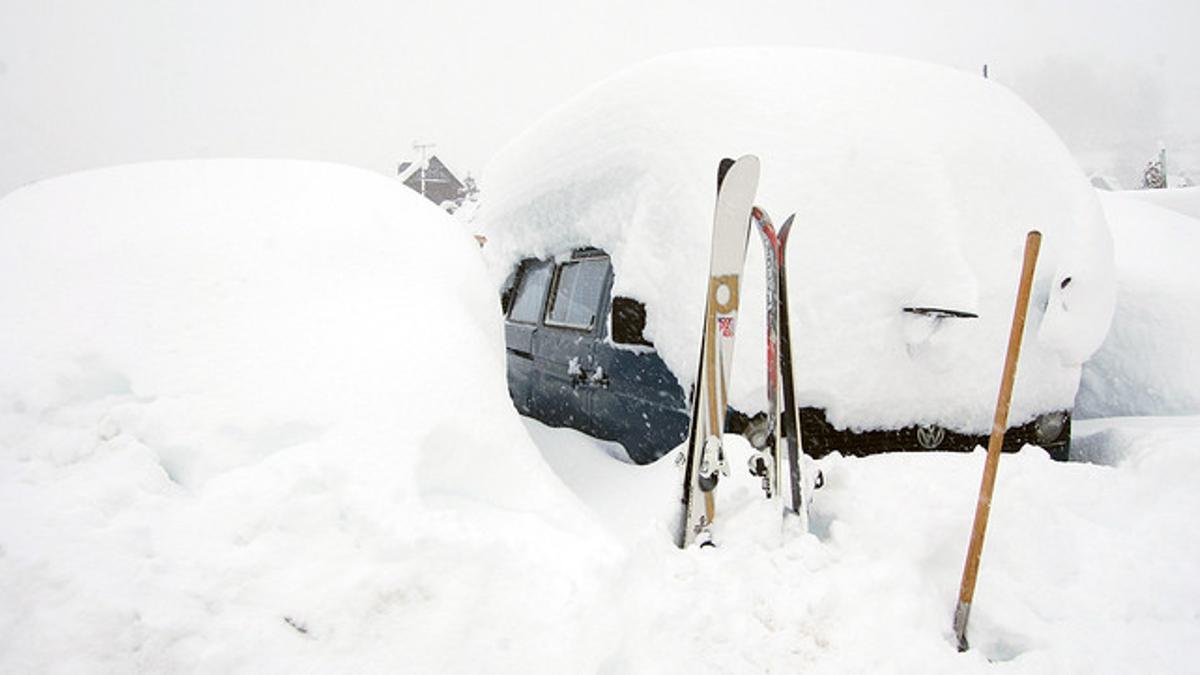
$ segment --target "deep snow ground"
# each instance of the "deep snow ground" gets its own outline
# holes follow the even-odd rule
[[[612,447],[574,432],[525,422],[547,461],[624,545],[626,558],[614,598],[624,626],[622,645],[609,664],[615,672],[684,672],[691,668],[720,672],[972,672],[1071,673],[1190,672],[1200,655],[1200,526],[1193,519],[1200,506],[1194,487],[1200,479],[1200,417],[1099,419],[1076,424],[1072,462],[1054,463],[1035,447],[1002,458],[969,632],[973,650],[957,654],[950,625],[985,454],[932,453],[821,460],[827,485],[815,494],[812,534],[779,531],[778,519],[742,466],[749,447],[734,439],[731,476],[719,491],[718,549],[677,551],[667,535],[679,478],[670,456],[647,468],[620,464],[611,459]]]
[[[393,181],[344,168],[308,163],[216,160],[121,167],[42,182],[0,200],[0,566],[0,672],[481,672],[1188,672],[1200,656],[1197,529],[1200,417],[1095,420],[1076,426],[1076,462],[1056,465],[1035,449],[1004,458],[972,622],[973,652],[956,654],[949,627],[983,455],[902,455],[821,461],[828,485],[816,496],[813,532],[780,531],[778,517],[744,469],[745,443],[730,441],[732,476],[721,488],[717,549],[679,551],[669,535],[680,479],[670,458],[645,468],[622,464],[611,445],[519,420],[506,393],[501,319],[475,243],[436,209]]]

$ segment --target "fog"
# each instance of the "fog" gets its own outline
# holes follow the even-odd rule
[[[832,47],[901,55],[978,73],[986,62],[993,79],[1014,89],[1054,125],[1087,170],[1115,174],[1129,186],[1163,141],[1170,152],[1172,173],[1183,169],[1200,178],[1200,50],[1193,34],[1200,25],[1200,2],[1180,0],[1156,3],[1154,13],[1127,3],[1018,2],[985,8],[952,1],[879,8],[873,2],[668,1],[569,3],[459,1],[454,3],[366,0],[353,3],[213,0],[209,2],[0,0],[0,195],[30,181],[94,167],[154,159],[221,156],[286,157],[339,161],[390,174],[398,162],[414,158],[413,142],[437,143],[434,151],[458,173],[480,173],[491,155],[547,110],[611,72],[663,52],[728,45],[781,44]]]

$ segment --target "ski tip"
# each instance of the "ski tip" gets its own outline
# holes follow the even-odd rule
[[[717,177],[717,185],[719,191],[728,172],[733,166],[736,163],[734,159],[726,157],[721,159],[719,163]]]
[[[788,216],[778,230],[778,237],[781,246],[785,246],[796,215],[793,213]]]
[[[718,191],[722,186],[726,176],[730,170],[737,166],[745,167],[745,170],[753,170],[754,183],[757,183],[759,168],[759,160],[757,156],[749,154],[740,157],[736,160],[729,158],[724,158],[720,160],[718,168],[718,179],[717,183]]]

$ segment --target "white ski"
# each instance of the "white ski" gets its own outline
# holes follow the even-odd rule
[[[718,177],[718,193],[714,219],[709,278],[699,363],[692,403],[691,421],[684,459],[684,475],[678,545],[685,548],[698,540],[702,545],[711,543],[710,527],[716,515],[715,490],[721,473],[728,475],[723,448],[723,435],[727,405],[727,385],[729,381],[740,296],[739,289],[749,235],[750,215],[759,178],[759,162],[756,157],[747,155],[734,162],[723,160]]]

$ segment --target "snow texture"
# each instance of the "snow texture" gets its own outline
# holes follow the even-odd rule
[[[1099,193],[1115,240],[1118,283],[1117,302],[1111,330],[1102,348],[1085,366],[1077,402],[1078,417],[1200,414],[1200,359],[1195,348],[1200,342],[1200,280],[1194,270],[1200,256],[1200,219],[1184,215],[1188,203],[1200,210],[1200,190],[1184,189]],[[1179,205],[1180,210],[1169,210],[1154,203]]]
[[[227,672],[356,671],[465,672],[481,665],[513,672],[534,662],[559,673],[588,660],[588,605],[595,600],[605,551],[575,499],[549,471],[519,423],[507,396],[498,301],[487,282],[476,242],[436,207],[393,180],[355,169],[308,163],[233,160],[135,165],[69,176],[22,188],[0,201],[0,563],[0,666],[4,672]],[[531,596],[555,612],[526,610]]]
[[[484,204],[477,220],[490,240],[485,250],[497,286],[523,256],[553,256],[586,244],[610,251],[615,269],[615,293],[641,299],[648,307],[647,334],[686,389],[694,374],[699,342],[717,165],[720,157],[754,153],[763,160],[758,202],[780,221],[795,209],[798,222],[788,252],[793,344],[802,405],[824,406],[839,427],[874,428],[929,422],[972,433],[990,429],[1027,230],[1038,229],[1045,235],[1010,422],[1018,425],[1041,411],[1071,407],[1082,364],[1104,340],[1114,301],[1111,240],[1093,190],[1055,133],[1027,105],[997,83],[944,68],[886,57],[816,50],[765,48],[692,52],[664,57],[613,76],[552,112],[498,154],[483,173]],[[759,244],[750,243],[731,400],[742,409],[757,410],[763,406],[763,263]],[[979,320],[933,319],[901,313],[902,308],[918,305],[977,312]]]
[[[1122,191],[1121,195],[1143,201],[1176,211],[1194,218],[1200,218],[1200,186],[1167,189]]]
[[[781,527],[778,512],[744,471],[735,470],[718,492],[717,548],[678,550],[671,541],[681,477],[669,457],[646,467],[620,462],[620,447],[518,419],[506,395],[498,302],[473,239],[437,208],[392,180],[354,169],[311,163],[229,160],[138,165],[74,175],[22,188],[0,204],[0,611],[0,672],[196,672],[665,673],[684,672],[1063,673],[1191,672],[1200,656],[1198,544],[1200,417],[1100,420],[1076,424],[1072,463],[1056,463],[1034,448],[1002,458],[970,628],[973,650],[957,653],[950,626],[983,454],[927,453],[821,460],[827,486],[815,494],[812,534]],[[733,467],[743,466],[750,446],[735,436],[726,445]]]
[[[850,459],[834,454],[818,462],[827,484],[814,494],[812,534],[780,527],[778,513],[746,471],[735,471],[718,489],[717,549],[672,550],[667,534],[673,505],[662,497],[680,478],[668,457],[646,468],[617,464],[609,458],[612,448],[577,433],[528,422],[547,459],[593,508],[626,551],[622,580],[608,601],[622,613],[624,629],[606,666],[608,672],[849,673],[1191,673],[1200,654],[1199,585],[1193,570],[1200,561],[1200,530],[1193,515],[1199,507],[1200,457],[1194,451],[1200,417],[1095,420],[1076,424],[1072,463],[1055,462],[1033,446],[1001,459],[968,632],[972,649],[958,654],[951,625],[985,453],[909,453]],[[751,450],[741,437],[729,437],[727,447],[733,467],[743,466]]]

